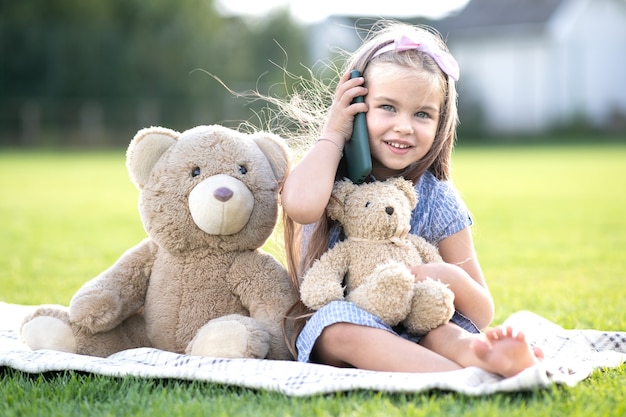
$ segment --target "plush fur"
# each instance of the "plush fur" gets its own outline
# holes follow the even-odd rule
[[[378,316],[391,327],[402,322],[411,333],[424,334],[448,321],[454,313],[454,296],[451,290],[441,282],[430,279],[416,283],[407,266],[442,261],[436,248],[420,237],[409,233],[411,212],[417,203],[417,194],[410,182],[401,178],[395,178],[385,181],[356,185],[347,180],[336,183],[326,214],[343,225],[346,238],[327,251],[306,273],[301,284],[301,298],[304,304],[315,310],[332,301],[345,299]]]
[[[139,208],[144,227],[149,237],[123,254],[115,264],[79,289],[66,309],[43,306],[25,320],[22,329],[23,338],[32,349],[46,348],[103,357],[127,348],[152,347],[173,352],[210,356],[291,359],[282,332],[282,319],[297,297],[284,268],[276,259],[260,250],[273,231],[277,221],[279,183],[284,179],[289,165],[289,154],[283,140],[269,133],[245,134],[217,125],[196,127],[181,133],[165,128],[151,128],[140,130],[131,142],[127,152],[127,165],[131,179],[140,191]]]

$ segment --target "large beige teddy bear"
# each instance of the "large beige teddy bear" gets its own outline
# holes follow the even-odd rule
[[[131,142],[127,154],[127,165],[131,179],[140,190],[139,209],[144,227],[149,237],[123,254],[115,264],[79,289],[66,310],[44,305],[25,321],[22,327],[23,339],[33,349],[44,348],[98,356],[106,356],[128,348],[151,347],[174,352],[208,356],[292,359],[282,335],[282,319],[298,297],[290,282],[286,270],[274,257],[259,250],[272,233],[277,221],[279,187],[289,167],[289,154],[283,140],[269,133],[245,134],[217,125],[196,127],[182,133],[157,127],[140,130]]]
[[[391,326],[401,323],[413,334],[424,334],[448,321],[454,313],[454,296],[451,290],[441,282],[430,279],[417,283],[407,266],[433,262],[442,262],[437,249],[422,238],[409,233],[411,212],[417,203],[417,194],[411,182],[401,178],[393,178],[388,180],[357,185],[348,180],[338,182],[333,189],[333,194],[327,207],[327,215],[342,224],[346,239],[337,243],[318,259],[306,273],[301,284],[301,300],[310,308],[316,310],[332,301],[345,299],[374,314]]]

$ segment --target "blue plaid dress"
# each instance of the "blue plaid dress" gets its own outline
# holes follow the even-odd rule
[[[426,172],[415,187],[418,193],[419,199],[417,207],[413,211],[411,219],[411,233],[421,236],[431,243],[437,246],[441,240],[472,225],[472,221],[469,211],[454,186],[449,182],[437,180],[431,172]],[[309,362],[311,351],[317,339],[326,327],[339,322],[345,322],[387,330],[409,340],[417,343],[423,335],[410,334],[402,326],[390,327],[376,316],[347,301],[334,301],[314,313],[310,318],[297,338],[296,345],[298,352],[298,361]],[[457,311],[452,318],[452,322],[473,333],[480,331],[471,320]],[[331,230],[330,247],[342,239],[342,231],[339,226]]]

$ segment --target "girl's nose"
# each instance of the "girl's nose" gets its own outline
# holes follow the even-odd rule
[[[394,127],[394,131],[397,133],[404,135],[409,135],[414,133],[412,125],[410,121],[405,118],[398,118],[398,119]]]

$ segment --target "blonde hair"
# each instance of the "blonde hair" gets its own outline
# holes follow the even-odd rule
[[[373,67],[382,66],[393,66],[400,71],[420,74],[432,82],[433,87],[441,90],[443,99],[438,126],[432,146],[423,158],[409,166],[401,175],[416,183],[425,171],[430,171],[438,180],[449,180],[451,176],[451,156],[456,136],[456,129],[458,124],[457,93],[454,79],[443,72],[431,56],[421,51],[414,49],[377,54],[378,50],[388,45],[401,35],[419,36],[444,51],[448,50],[440,35],[432,28],[411,25],[394,21],[384,20],[376,23],[364,39],[362,44],[346,61],[343,67],[338,72],[338,76],[354,69],[358,70],[362,73],[366,83]],[[325,121],[334,92],[334,85],[312,79],[302,83],[300,87],[309,88],[294,92],[289,101],[272,100],[281,110],[280,117],[295,121],[287,125],[299,127],[287,135],[293,137],[294,132],[299,138],[297,144],[310,143],[317,138]],[[293,285],[299,289],[300,277],[328,248],[330,230],[332,226],[331,220],[325,217],[317,221],[311,234],[307,240],[306,249],[302,255],[302,233],[301,226],[296,224],[283,213],[284,238],[287,264]],[[293,354],[297,355],[295,347],[295,341],[307,318],[311,313],[301,302],[291,309],[291,318],[294,322],[291,337],[287,336]],[[338,179],[345,177],[345,164],[340,163],[337,174]],[[283,119],[277,120],[283,127],[287,126]]]

